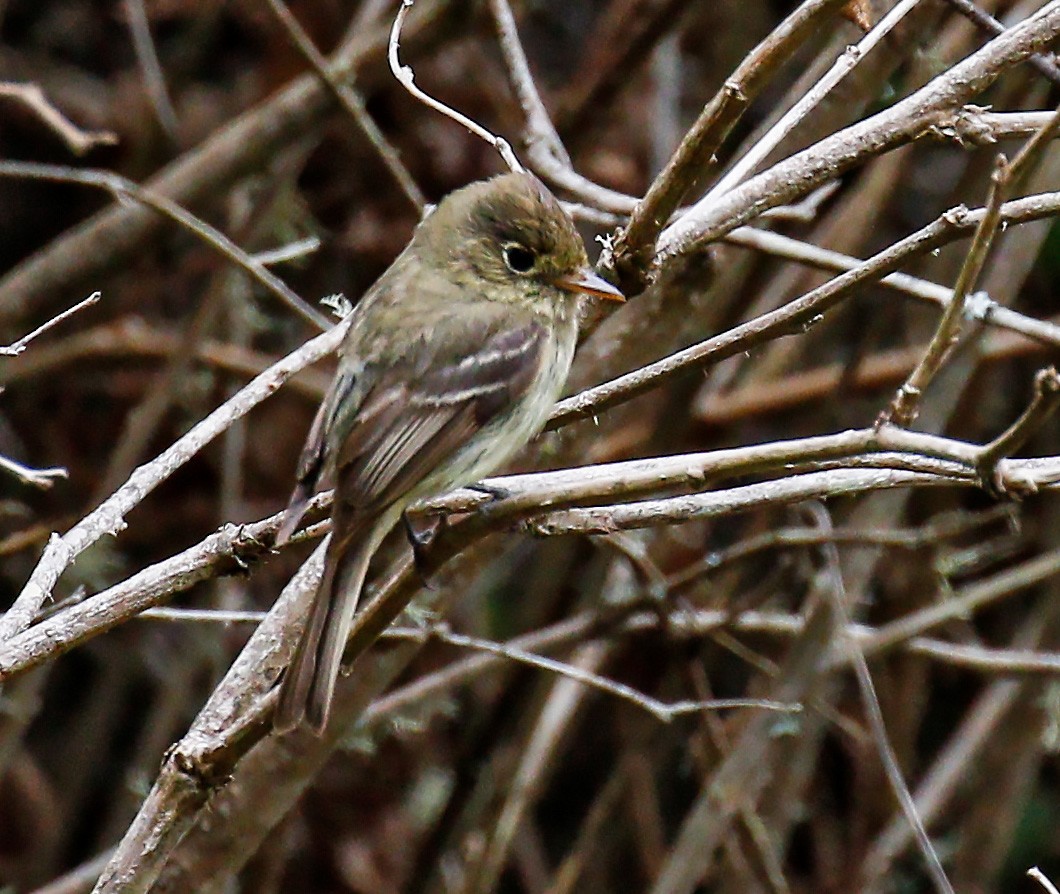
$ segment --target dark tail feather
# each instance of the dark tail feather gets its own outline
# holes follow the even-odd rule
[[[274,546],[278,548],[286,544],[297,528],[308,507],[309,502],[312,496],[312,485],[299,482],[292,494],[285,510],[284,517],[275,539]]]
[[[313,602],[307,624],[281,684],[279,700],[274,719],[274,728],[279,732],[286,732],[303,723],[319,735],[326,725],[343,651],[373,550],[373,538],[361,536],[355,539],[348,537],[336,544],[334,536],[327,553],[324,575]]]

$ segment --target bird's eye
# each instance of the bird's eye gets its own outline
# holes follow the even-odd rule
[[[503,247],[503,256],[506,266],[515,273],[524,274],[532,270],[536,261],[536,257],[533,251],[517,243],[509,243]]]

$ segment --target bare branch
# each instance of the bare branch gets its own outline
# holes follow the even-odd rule
[[[395,17],[391,31],[388,49],[388,61],[393,75],[411,95],[428,107],[437,111],[466,128],[470,132],[494,147],[511,171],[523,171],[523,169],[509,143],[503,138],[492,133],[471,119],[449,106],[432,97],[415,85],[413,68],[401,64],[398,55],[399,39],[405,18],[416,0],[401,0],[401,4]]]
[[[893,422],[900,425],[908,425],[915,419],[923,393],[942,367],[958,340],[968,297],[982,273],[1002,220],[1001,205],[1016,189],[1040,155],[1060,130],[1060,108],[1044,127],[1030,139],[1010,165],[1003,154],[997,157],[983,216],[980,221],[954,287],[953,294],[923,357],[879,419],[878,424]]]
[[[153,40],[145,7],[144,0],[124,0],[124,9],[131,36],[136,57],[156,119],[166,135],[172,142],[176,143],[179,135],[179,124]]]
[[[29,579],[11,607],[0,619],[0,641],[8,640],[29,626],[42,605],[49,599],[60,576],[79,554],[105,535],[116,536],[125,526],[124,516],[154,489],[226,428],[276,391],[288,377],[335,350],[344,335],[346,327],[341,324],[315,338],[258,376],[229,400],[216,409],[155,459],[137,468],[119,489],[61,537],[54,534]]]
[[[943,894],[953,894],[953,890],[903,777],[894,749],[889,739],[884,718],[865,656],[856,638],[847,634],[852,625],[849,605],[837,551],[834,543],[826,543],[822,548],[829,580],[828,593],[837,624],[836,641],[841,642],[853,667],[864,709],[868,718],[875,746],[884,768],[886,777],[905,817],[911,827],[936,889]],[[812,502],[803,508],[821,531],[829,532],[832,528],[831,517],[820,502]]]
[[[29,108],[62,139],[75,155],[83,155],[98,145],[115,145],[118,141],[117,135],[108,131],[86,131],[73,124],[55,106],[50,103],[40,86],[34,83],[0,82],[0,97],[9,97],[19,101]]]
[[[337,77],[328,70],[326,58],[321,54],[311,39],[282,0],[267,0],[269,7],[282,26],[291,44],[302,56],[326,88],[355,123],[360,132],[366,137],[378,153],[385,166],[404,195],[418,212],[422,212],[427,200],[393,147],[368,113],[363,96],[350,85],[341,83]]]
[[[62,312],[10,345],[0,347],[0,356],[16,357],[23,353],[31,342],[39,336],[65,321],[83,309],[98,303],[102,296],[101,292],[95,291],[75,305]]]
[[[770,208],[789,203],[858,164],[912,140],[943,120],[983,91],[1007,69],[1048,46],[1060,31],[1060,6],[1049,4],[912,94],[885,110],[826,138],[767,169],[709,204],[709,208],[697,207],[681,216],[661,234],[657,248],[661,264],[671,257],[716,240]]]
[[[45,490],[50,489],[57,480],[65,479],[69,476],[67,469],[60,467],[41,469],[31,468],[0,454],[0,470],[12,475],[25,484]]]
[[[960,206],[945,213],[934,222],[887,248],[855,268],[782,307],[657,362],[561,401],[552,413],[547,427],[557,428],[580,419],[590,418],[609,408],[650,390],[689,370],[699,368],[742,352],[771,338],[794,331],[810,323],[848,296],[855,287],[876,280],[893,271],[910,258],[931,250],[973,230],[986,213],[983,209],[972,211]],[[1001,209],[1002,221],[1012,223],[1054,215],[1060,210],[1060,193],[1050,193],[1005,203]]]
[[[1033,398],[1023,413],[1008,429],[982,448],[976,464],[980,478],[987,487],[1005,487],[1004,483],[997,480],[997,465],[1001,459],[1018,451],[1029,439],[1050,417],[1060,405],[1060,376],[1053,366],[1039,371],[1035,377]]]
[[[134,201],[181,225],[207,245],[240,267],[289,308],[322,331],[330,327],[330,321],[309,305],[280,279],[218,230],[195,216],[178,204],[110,171],[102,170],[85,170],[61,166],[24,162],[0,161],[0,176],[82,184],[107,191],[118,201]]]

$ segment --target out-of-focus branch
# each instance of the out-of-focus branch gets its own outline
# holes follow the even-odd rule
[[[307,73],[235,120],[168,166],[143,186],[152,194],[192,207],[212,198],[258,168],[292,142],[303,139],[331,107],[325,90],[316,77]],[[148,240],[161,230],[162,220],[146,209],[124,205],[98,214],[59,237],[0,278],[0,326],[10,326],[39,305],[46,309],[50,300],[128,261]],[[330,58],[329,69],[338,78],[384,61],[389,29],[350,32]],[[449,0],[435,0],[412,16],[406,29],[406,42],[419,45],[438,36],[455,7]]]
[[[110,171],[102,170],[86,170],[60,166],[24,162],[0,161],[0,177],[11,177],[80,184],[108,191],[118,202],[133,201],[182,226],[211,248],[240,267],[289,308],[322,331],[331,325],[329,320],[310,306],[262,263],[247,253],[225,235],[175,202]]]
[[[78,127],[66,118],[55,106],[50,103],[40,86],[34,83],[0,82],[0,97],[7,97],[20,101],[31,110],[62,139],[70,150],[77,155],[82,155],[99,145],[115,145],[118,141],[117,135],[108,131],[87,131]]]
[[[348,114],[360,131],[377,151],[386,168],[404,195],[418,212],[422,212],[427,200],[393,147],[368,113],[363,96],[349,84],[343,84],[328,68],[327,60],[319,51],[309,36],[282,0],[267,0],[268,5],[282,26],[291,44],[302,56],[329,92]]]

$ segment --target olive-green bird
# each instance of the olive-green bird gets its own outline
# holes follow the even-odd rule
[[[447,196],[418,226],[408,246],[355,307],[334,380],[314,420],[300,460],[297,483],[277,542],[282,543],[293,533],[320,478],[330,476],[335,487],[331,534],[322,580],[293,659],[283,679],[274,726],[283,731],[304,723],[319,734],[325,727],[346,640],[372,554],[413,501],[475,482],[505,463],[542,428],[566,380],[574,353],[581,295],[623,300],[620,292],[591,271],[582,240],[559,203],[536,177],[519,171],[474,183]]]

